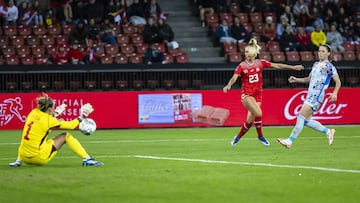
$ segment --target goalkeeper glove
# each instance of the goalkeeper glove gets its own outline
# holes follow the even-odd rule
[[[81,105],[80,114],[80,118],[81,120],[89,116],[89,114],[93,112],[94,110],[91,104],[87,103],[85,104],[82,106]]]
[[[56,117],[62,114],[65,110],[67,106],[66,104],[61,104],[59,107],[58,105],[54,111],[54,117]]]

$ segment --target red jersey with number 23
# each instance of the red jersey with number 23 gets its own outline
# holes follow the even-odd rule
[[[253,96],[256,100],[257,102],[261,102],[262,100],[262,87],[263,83],[262,74],[264,68],[270,68],[272,63],[266,60],[255,59],[253,63],[251,64],[246,61],[241,62],[236,68],[234,72],[234,74],[238,74],[241,78],[242,82],[241,89],[242,96],[241,94],[241,99],[243,99],[249,96]]]

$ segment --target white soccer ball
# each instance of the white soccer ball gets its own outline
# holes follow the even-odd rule
[[[89,118],[86,118],[81,121],[83,122],[80,122],[79,127],[80,132],[84,134],[85,135],[89,135],[93,134],[96,130],[97,126],[94,120]]]

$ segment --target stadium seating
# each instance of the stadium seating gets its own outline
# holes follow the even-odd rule
[[[168,79],[164,79],[162,83],[164,88],[167,89],[172,89],[174,86],[174,80]]]
[[[241,53],[237,52],[232,52],[228,54],[228,58],[229,62],[235,63],[239,63],[244,60],[243,59],[243,58]]]
[[[53,81],[53,88],[57,91],[61,91],[65,89],[65,82],[63,81],[59,81],[55,80],[57,81]]]
[[[287,61],[292,62],[296,62],[300,61],[300,56],[298,52],[296,51],[290,51],[288,52],[284,52],[286,53],[286,57]]]
[[[101,83],[101,88],[104,90],[110,90],[113,86],[113,81],[109,80],[102,80]]]
[[[114,83],[116,83],[116,88],[120,90],[124,90],[128,88],[128,81],[126,80],[118,80]]]
[[[89,91],[95,90],[97,87],[97,82],[92,80],[85,80],[84,83],[84,88],[88,90]]]
[[[114,61],[116,64],[128,64],[129,60],[127,56],[120,53],[119,53],[115,56]]]

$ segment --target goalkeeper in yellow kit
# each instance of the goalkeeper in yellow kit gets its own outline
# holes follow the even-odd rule
[[[66,143],[70,149],[73,152],[83,159],[83,166],[100,166],[104,165],[103,163],[95,160],[88,154],[76,138],[75,138],[70,134],[66,132],[60,134],[51,139],[48,139],[49,132],[53,129],[75,129],[83,119],[87,117],[93,110],[93,107],[88,103],[82,106],[80,112],[81,114],[78,118],[71,121],[61,121],[55,117],[63,113],[66,107],[66,104],[61,105],[54,109],[54,104],[51,98],[49,98],[47,94],[44,94],[36,99],[37,103],[37,108],[34,108],[28,115],[23,129],[21,142],[18,151],[18,157],[16,161],[9,164],[9,166],[16,167],[21,166],[22,162],[35,165],[45,165],[54,157],[64,144]]]

